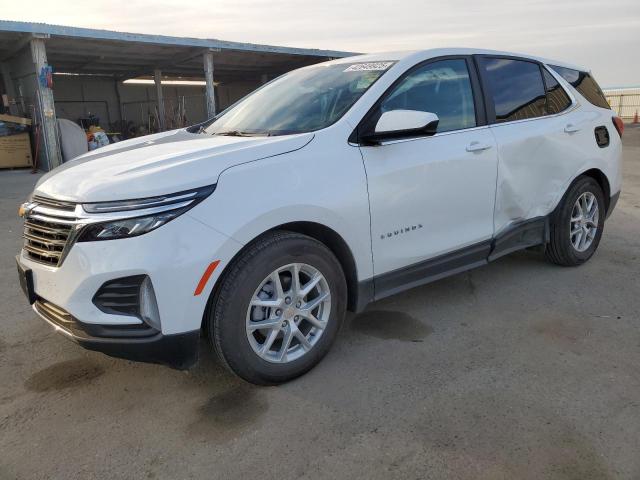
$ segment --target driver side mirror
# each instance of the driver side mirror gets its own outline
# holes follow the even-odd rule
[[[425,136],[429,136],[436,133],[439,119],[435,113],[412,110],[393,110],[382,113],[376,125],[374,132],[363,134],[361,137],[366,143],[377,144],[384,140]]]

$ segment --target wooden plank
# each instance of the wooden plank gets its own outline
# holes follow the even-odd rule
[[[0,114],[0,121],[18,124],[25,125],[31,125],[32,123],[31,119],[5,114]]]

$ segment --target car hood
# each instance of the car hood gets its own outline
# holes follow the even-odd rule
[[[216,136],[191,133],[184,130],[175,130],[120,142],[95,150],[67,162],[43,176],[35,187],[35,194],[73,202],[92,202],[141,198],[172,193],[217,183],[219,175],[229,167],[294,151],[303,147],[313,139],[313,133],[268,137],[250,137]]]

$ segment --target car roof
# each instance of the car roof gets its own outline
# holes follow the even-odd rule
[[[454,55],[470,55],[474,54],[483,55],[489,55],[512,56],[525,58],[535,60],[548,65],[555,65],[582,71],[589,71],[589,69],[562,61],[549,59],[527,54],[512,52],[472,48],[436,48],[435,49],[404,51],[397,51],[374,53],[348,57],[343,58],[332,61],[332,63],[375,62],[380,61],[400,61],[409,63],[414,61],[414,63],[436,57]]]

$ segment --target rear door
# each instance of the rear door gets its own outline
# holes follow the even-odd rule
[[[517,223],[545,216],[554,208],[570,181],[588,157],[588,150],[594,142],[581,139],[585,135],[593,136],[593,129],[588,127],[588,119],[576,108],[573,100],[561,86],[554,75],[541,64],[535,61],[511,57],[483,56],[476,58],[486,97],[488,119],[498,147],[498,172],[495,215],[495,231],[497,235]]]
[[[429,61],[410,70],[394,84],[368,116],[375,122],[383,112],[393,110],[415,110],[436,113],[439,118],[438,132],[432,136],[386,141],[376,146],[360,146],[367,174],[370,202],[373,257],[376,276],[393,271],[397,273],[397,282],[410,281],[412,275],[404,276],[401,271],[437,256],[491,239],[493,232],[493,216],[497,162],[495,142],[484,120],[484,111],[475,70],[470,57],[451,57]],[[488,253],[477,251],[478,259]]]

